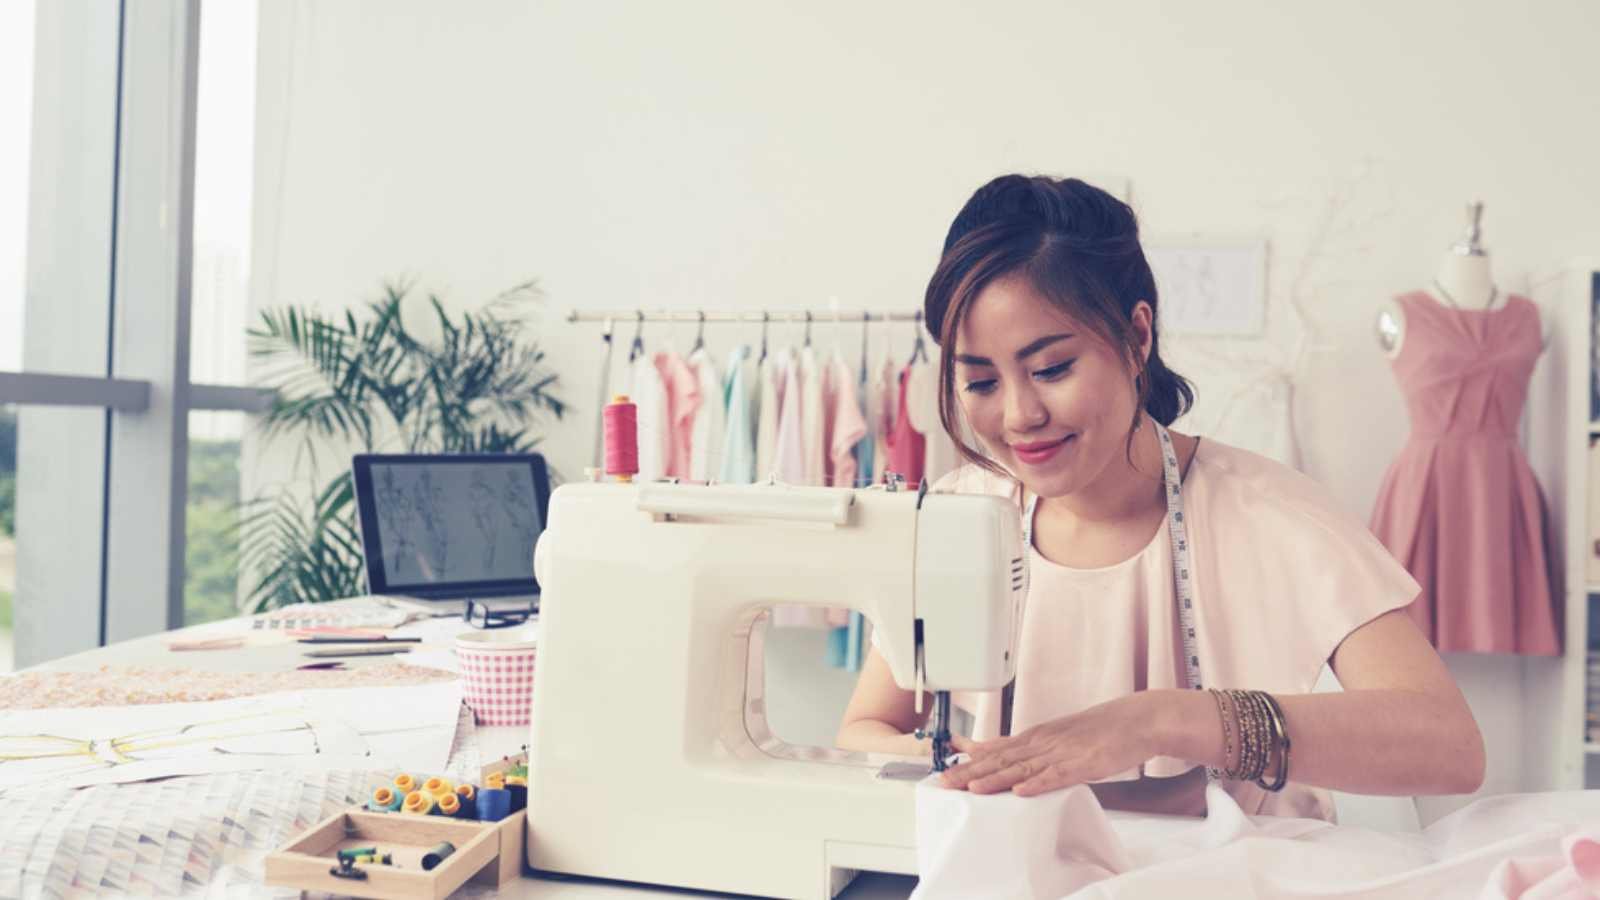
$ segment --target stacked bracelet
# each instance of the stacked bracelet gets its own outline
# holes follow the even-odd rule
[[[1223,768],[1207,770],[1211,776],[1252,782],[1269,791],[1280,791],[1287,783],[1290,748],[1286,719],[1276,700],[1269,694],[1259,691],[1225,690],[1211,689],[1216,702],[1224,736]],[[1265,780],[1265,774],[1274,763],[1276,775],[1270,783]],[[1238,754],[1234,755],[1235,734],[1237,738]]]

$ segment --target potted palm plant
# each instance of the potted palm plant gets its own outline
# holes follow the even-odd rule
[[[566,407],[554,392],[558,376],[549,369],[523,315],[539,293],[531,281],[504,292],[477,311],[450,315],[436,296],[427,296],[427,314],[437,334],[424,335],[407,324],[404,309],[412,284],[386,283],[382,296],[361,310],[335,315],[297,306],[266,310],[249,333],[251,355],[258,365],[257,383],[275,391],[275,400],[258,424],[266,443],[292,436],[301,442],[294,462],[297,484],[247,502],[240,523],[241,569],[254,579],[244,602],[248,612],[298,602],[321,602],[360,593],[363,585],[361,548],[348,457],[324,478],[315,462],[331,448],[364,452],[527,452],[537,447],[546,417],[560,418]]]

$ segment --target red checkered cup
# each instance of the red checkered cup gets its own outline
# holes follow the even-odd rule
[[[461,665],[465,703],[473,710],[477,724],[487,726],[527,725],[530,721],[537,640],[537,631],[528,627],[464,632],[456,638],[456,653]]]

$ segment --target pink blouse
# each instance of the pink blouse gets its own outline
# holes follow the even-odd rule
[[[1345,512],[1325,489],[1304,475],[1258,455],[1207,439],[1201,441],[1182,485],[1195,577],[1196,629],[1203,681],[1209,686],[1261,690],[1281,694],[1310,693],[1322,667],[1346,636],[1364,623],[1413,601],[1419,586],[1357,519]],[[1077,569],[1054,563],[1029,547],[1030,584],[1019,648],[1011,733],[1141,690],[1186,687],[1175,607],[1170,541],[1165,520],[1142,551],[1128,559],[1099,569]],[[1333,819],[1332,797],[1325,791],[1291,782],[1281,793],[1268,793],[1249,783],[1224,780],[1223,785],[1247,813]],[[1015,496],[1022,510],[1021,489],[1015,482],[969,464],[940,480],[934,490]],[[997,736],[1000,710],[997,693],[957,698],[976,717],[975,738]],[[1195,768],[1184,761],[1159,756],[1108,781],[1183,775]],[[1157,802],[1171,805],[1151,810],[1190,813],[1200,793],[1193,790]]]

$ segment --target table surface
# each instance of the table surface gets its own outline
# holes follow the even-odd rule
[[[179,667],[227,673],[281,672],[305,663],[303,645],[287,642],[222,651],[170,651],[166,643],[178,637],[188,638],[243,633],[250,617],[242,617],[131,640],[62,658],[34,667],[34,671],[95,671],[105,666],[126,667]],[[498,896],[544,900],[599,900],[656,896],[728,896],[586,879],[527,877],[500,890]],[[908,896],[916,883],[911,877],[871,873],[859,877],[840,897],[850,900],[899,900]],[[525,727],[477,727],[483,757],[518,751],[527,742],[528,732]],[[402,660],[404,656],[345,657],[347,669]]]

